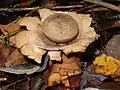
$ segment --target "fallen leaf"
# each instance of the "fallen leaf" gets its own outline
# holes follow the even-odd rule
[[[81,88],[85,87],[88,83],[88,81],[90,85],[95,87],[99,86],[98,87],[101,85],[102,81],[106,79],[108,77],[105,77],[105,76],[94,73],[91,74],[91,73],[87,71],[83,71],[82,75],[81,76]]]
[[[20,52],[18,49],[13,46],[9,48],[7,48],[5,47],[5,43],[1,44],[0,45],[0,51],[1,55],[0,53],[1,57],[0,55],[1,64],[0,62],[1,66],[4,66],[9,67],[10,66],[24,64],[28,62],[24,59],[24,57]],[[3,42],[4,42],[4,41],[3,40]]]
[[[18,49],[14,49],[14,51],[13,49],[10,55],[9,55],[6,63],[5,64],[6,67],[11,66],[23,64],[29,63],[24,59],[24,57],[20,52]]]
[[[103,55],[96,57],[94,62],[93,63],[93,64],[98,66],[95,70],[96,73],[98,73],[108,76],[109,75],[113,75],[117,70],[120,66],[120,61],[110,56],[106,56],[104,53]]]
[[[51,72],[48,79],[48,86],[52,86],[53,85],[62,83],[63,84],[66,86],[70,87],[70,83],[68,78],[71,76],[75,75],[79,75],[81,72],[80,62],[80,58],[76,57],[73,56],[73,57],[68,58],[67,56],[63,55],[62,56],[62,62],[56,62],[56,63],[52,65]]]

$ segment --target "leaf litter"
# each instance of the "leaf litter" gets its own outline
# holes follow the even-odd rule
[[[29,13],[25,16],[26,12],[23,17],[22,15],[20,18],[14,19],[15,21],[6,24],[0,25],[1,32],[0,43],[0,61],[1,59],[0,66],[0,84],[1,90],[7,89],[7,90],[11,89],[20,90],[74,90],[72,89],[79,90],[85,90],[89,89],[93,90],[93,89],[97,90],[106,89],[119,90],[120,72],[119,63],[120,65],[119,58],[119,36],[120,32],[118,30],[120,26],[119,21],[119,13],[116,13],[116,17],[112,13],[115,11],[119,12],[120,10],[117,0],[113,3],[112,1],[108,2],[104,0],[97,1],[87,0],[83,0],[83,2],[72,1],[72,0],[64,2],[55,0],[52,1],[48,0],[47,2],[39,2],[43,7],[38,8]],[[19,5],[12,5],[15,7],[21,7],[29,6],[30,3],[19,2]],[[70,9],[70,6],[64,6],[65,5],[71,5],[71,3],[76,4],[74,3],[79,3],[81,7],[79,7],[72,5],[72,9]],[[107,14],[104,11],[111,14],[110,17],[108,13],[105,18],[101,17]],[[36,0],[30,4],[32,5],[37,4]],[[83,69],[82,63],[87,62]],[[96,6],[92,7],[91,8],[92,4],[96,4]],[[101,12],[100,6],[104,7]],[[57,3],[62,6],[60,7],[57,6]],[[93,10],[98,8],[98,11]],[[4,8],[5,12],[8,10]],[[100,5],[99,7],[95,7],[98,5]],[[42,8],[46,6],[48,8]],[[98,13],[104,13],[102,15]]]

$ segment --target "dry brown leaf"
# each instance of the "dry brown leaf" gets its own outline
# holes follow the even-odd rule
[[[69,77],[73,75],[77,75],[81,73],[81,69],[80,64],[78,61],[80,61],[80,58],[76,57],[71,57],[69,58],[64,55],[62,55],[62,63],[57,63],[52,65],[52,67],[50,75],[48,79],[48,85],[51,86],[57,84],[59,84],[61,81],[64,85],[65,83],[65,86],[70,86],[70,84],[68,78]]]
[[[26,64],[27,62],[24,58],[24,56],[20,53],[18,49],[13,50],[12,52],[8,57],[8,59],[6,63],[5,64],[6,67],[11,66],[23,64]]]
[[[4,66],[9,67],[10,66],[24,64],[28,62],[24,59],[24,57],[17,48],[13,47],[13,46],[9,48],[7,48],[5,47],[5,43],[1,44],[0,42],[0,59],[1,61],[0,66]]]

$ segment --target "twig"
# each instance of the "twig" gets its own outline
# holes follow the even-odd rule
[[[115,11],[120,12],[120,8],[114,5],[110,4],[106,2],[104,2],[100,0],[83,0],[86,2],[92,3],[105,7]]]
[[[67,6],[55,6],[49,9],[67,9],[76,8],[83,7],[83,5],[71,5]]]
[[[82,8],[75,10],[77,12],[84,12],[90,9],[92,8],[90,7],[96,7],[98,5],[94,4],[92,5],[86,6]]]
[[[46,8],[44,7],[48,6],[48,4],[46,4],[40,7],[36,8],[35,8],[29,13],[24,16],[29,16],[33,13],[39,10],[39,9]]]
[[[94,12],[103,11],[110,11],[110,9],[103,7],[96,7],[98,8],[94,8]],[[88,10],[84,13],[88,13],[92,11],[91,10]],[[120,8],[120,5],[116,6]]]
[[[109,9],[102,7],[97,7],[99,8],[94,8],[94,12],[105,11],[111,11]],[[92,12],[92,10],[88,10],[84,13],[88,13]]]
[[[37,7],[25,8],[0,8],[0,11],[10,12],[19,11],[35,11],[42,8],[46,7],[48,4],[45,5],[40,7],[39,6]]]
[[[21,79],[10,84],[4,87],[3,90],[7,90],[8,88],[9,87],[21,82],[25,80],[29,80],[29,78],[25,78]]]
[[[38,7],[24,8],[0,8],[0,11],[10,12],[19,11],[29,11],[38,10],[38,9],[46,7],[47,5],[43,6],[39,7],[38,5]],[[54,10],[57,9],[64,9],[77,8],[83,7],[83,5],[72,5],[68,6],[56,6],[49,8]]]
[[[26,11],[38,9],[41,7],[33,7],[31,8],[0,8],[0,11],[10,12],[19,11]]]

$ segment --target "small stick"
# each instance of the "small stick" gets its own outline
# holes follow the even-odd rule
[[[94,12],[101,11],[111,11],[107,8],[103,7],[96,7],[98,8],[94,8]],[[84,13],[88,13],[92,11],[91,10],[88,10]],[[120,5],[116,6],[120,8]]]
[[[86,2],[92,3],[105,7],[115,11],[120,12],[120,8],[116,6],[106,2],[104,2],[100,0],[83,0]]]
[[[67,6],[56,6],[49,8],[52,9],[67,9],[76,8],[83,7],[83,5],[71,5]]]
[[[22,79],[21,79],[10,84],[5,86],[3,89],[3,90],[7,90],[8,88],[9,87],[21,82],[25,80],[29,80],[29,78],[24,78]]]
[[[90,7],[96,7],[98,5],[94,4],[92,5],[86,6],[82,8],[74,10],[77,12],[84,12],[90,9],[92,8]]]
[[[33,7],[31,8],[0,8],[0,11],[10,12],[19,11],[26,11],[38,9],[41,7]]]
[[[94,12],[105,11],[110,11],[108,8],[100,7],[96,8],[94,8]],[[89,13],[93,11],[92,10],[89,10],[85,11],[85,13]]]
[[[28,11],[37,10],[43,7],[39,7],[38,5],[38,7],[24,8],[0,8],[0,11],[10,12],[19,11]],[[72,8],[78,8],[83,6],[81,5],[72,5],[68,6],[56,6],[49,8],[54,10],[57,9],[66,9],[69,8],[67,9]],[[45,4],[44,8],[46,6]]]

